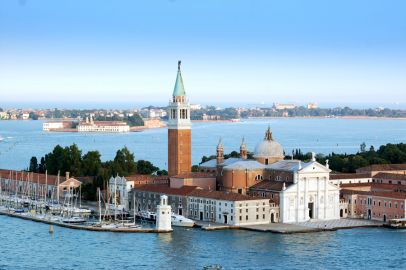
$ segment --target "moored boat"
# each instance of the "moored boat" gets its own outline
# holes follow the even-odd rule
[[[386,227],[396,229],[406,229],[406,218],[402,218],[400,219],[392,219],[388,221],[388,223],[384,225]]]

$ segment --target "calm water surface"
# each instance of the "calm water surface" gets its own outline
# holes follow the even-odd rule
[[[262,140],[267,126],[271,124],[274,134],[274,138],[281,143],[287,153],[291,153],[292,149],[299,148],[306,152],[311,151],[319,153],[343,152],[352,153],[357,152],[362,141],[369,145],[379,146],[388,143],[406,142],[406,120],[378,120],[356,119],[288,119],[248,120],[237,123],[194,123],[192,133],[192,158],[194,164],[198,164],[202,156],[215,154],[216,147],[219,137],[223,138],[225,152],[238,151],[243,136],[246,141],[249,150],[253,151],[257,143]],[[42,121],[0,121],[0,146],[0,168],[22,169],[27,167],[30,157],[35,155],[39,157],[51,151],[56,144],[64,146],[75,143],[85,152],[91,150],[99,150],[104,160],[113,158],[117,150],[126,145],[135,154],[136,158],[149,160],[161,168],[167,168],[167,129],[148,130],[144,132],[121,134],[94,134],[72,133],[48,133],[42,131]]]
[[[48,225],[1,216],[0,221],[0,253],[0,269],[200,269],[207,264],[220,264],[226,269],[382,269],[406,269],[406,231],[397,231],[386,229],[357,229],[332,232],[286,235],[231,230],[227,231],[206,232],[199,230],[176,229],[172,234],[120,234],[79,231],[56,227],[53,235],[48,234]]]
[[[172,234],[120,234],[79,231],[56,227],[53,235],[48,234],[48,225],[8,217],[0,216],[0,269],[182,269],[200,269],[207,264],[220,264],[227,269],[406,269],[406,231],[396,231],[385,229],[358,229],[306,234],[282,235],[233,230],[209,232],[176,228]],[[248,147],[252,150],[257,142],[262,139],[266,127],[270,124],[274,131],[274,137],[284,146],[286,153],[295,148],[323,153],[336,152],[356,152],[362,142],[378,146],[382,144],[402,142],[406,142],[406,121],[394,120],[303,119],[273,119],[271,120],[252,120],[239,123],[194,123],[193,128],[193,163],[198,163],[202,155],[214,154],[218,138],[222,135],[226,152],[238,150],[242,135],[245,136]],[[167,140],[166,129],[149,130],[142,133],[112,134],[46,133],[41,131],[42,121],[0,121],[0,168],[20,169],[27,167],[29,158],[34,155],[40,156],[52,150],[56,144],[66,145],[77,143],[84,151],[99,150],[104,160],[113,158],[116,150],[126,145],[135,153],[137,159],[146,159],[163,168],[166,167]]]

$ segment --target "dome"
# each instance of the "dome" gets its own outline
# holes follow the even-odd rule
[[[264,158],[279,157],[283,157],[284,155],[283,149],[281,145],[277,142],[273,140],[272,133],[270,128],[269,126],[267,131],[266,131],[264,140],[262,142],[258,143],[255,149],[254,156],[256,158]]]
[[[259,143],[258,143],[255,149],[254,157],[283,157],[283,149],[281,145],[277,142],[272,140],[273,141],[269,141],[265,140]]]

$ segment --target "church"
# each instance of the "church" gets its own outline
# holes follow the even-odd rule
[[[314,152],[310,162],[303,162],[299,160],[285,160],[283,148],[274,138],[270,126],[265,133],[264,139],[257,144],[253,155],[254,159],[247,159],[247,148],[243,139],[240,148],[240,158],[234,158],[224,159],[224,148],[221,139],[216,149],[216,158],[199,165],[200,172],[211,172],[216,174],[217,186],[219,190],[269,198],[271,204],[279,205],[279,211],[270,214],[271,221],[288,223],[307,221],[311,219],[325,220],[332,219],[339,219],[339,187],[329,182],[330,171],[328,164],[324,165],[316,162]]]
[[[221,139],[216,148],[216,158],[199,165],[199,172],[191,172],[192,165],[191,160],[192,148],[191,137],[190,103],[187,98],[183,82],[179,61],[176,81],[172,97],[168,107],[168,166],[169,186],[171,190],[181,189],[186,186],[191,186],[207,191],[211,194],[235,195],[247,200],[255,198],[268,200],[270,205],[269,210],[269,221],[289,223],[307,221],[313,219],[321,220],[340,219],[339,187],[329,182],[330,170],[328,164],[323,165],[317,162],[314,155],[308,163],[297,160],[285,160],[283,148],[274,138],[270,126],[266,131],[263,139],[257,145],[252,159],[248,158],[248,149],[243,139],[241,144],[239,158],[224,158],[224,148]]]

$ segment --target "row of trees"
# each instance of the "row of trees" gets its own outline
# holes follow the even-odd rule
[[[350,173],[354,173],[359,168],[374,164],[393,164],[406,163],[406,144],[402,143],[398,144],[389,144],[380,146],[378,150],[377,150],[371,145],[368,150],[365,143],[360,145],[360,150],[354,154],[342,154],[332,153],[328,155],[320,154],[316,154],[316,159],[320,164],[325,164],[327,159],[329,160],[330,169],[337,172]],[[290,155],[286,155],[284,159],[291,159],[293,154],[294,159],[305,161],[309,161],[313,155],[309,152],[304,154],[300,149],[296,149]],[[240,158],[240,153],[234,151],[223,156],[226,159],[231,157]],[[215,155],[202,157],[201,163],[217,158]],[[248,153],[248,158],[253,159],[253,153]]]
[[[387,108],[378,110],[379,109],[353,109],[348,107],[328,108],[323,108],[309,109],[303,106],[300,106],[292,109],[280,110],[276,110],[272,108],[268,108],[252,109],[241,112],[241,118],[254,117],[281,117],[286,112],[292,117],[315,117],[338,116],[357,116],[380,117],[406,117],[406,110],[390,109]]]
[[[137,174],[150,174],[167,175],[167,171],[161,170],[148,161],[142,160],[135,161],[134,154],[130,152],[127,147],[118,150],[113,160],[102,162],[100,153],[97,151],[90,151],[82,155],[82,151],[78,148],[76,144],[65,147],[58,145],[51,152],[47,154],[38,161],[37,157],[32,157],[29,166],[29,171],[43,173],[47,172],[52,175],[64,175],[68,171],[72,176],[81,177],[79,176],[89,177],[93,179],[92,183],[87,183],[82,186],[82,193],[85,199],[91,200],[95,199],[96,191],[98,187],[103,188],[110,177],[115,175],[126,176]]]
[[[406,144],[402,143],[396,144],[388,144],[380,146],[378,150],[377,150],[371,145],[368,150],[365,143],[360,145],[360,150],[354,154],[340,154],[332,153],[328,155],[318,154],[316,156],[316,160],[324,165],[328,158],[329,161],[330,169],[337,172],[349,173],[353,173],[359,168],[374,164],[393,164],[406,163]],[[298,160],[307,161],[311,159],[311,153],[302,153],[300,149],[296,149],[293,154],[293,158]],[[286,156],[287,160],[291,158],[291,156]]]

